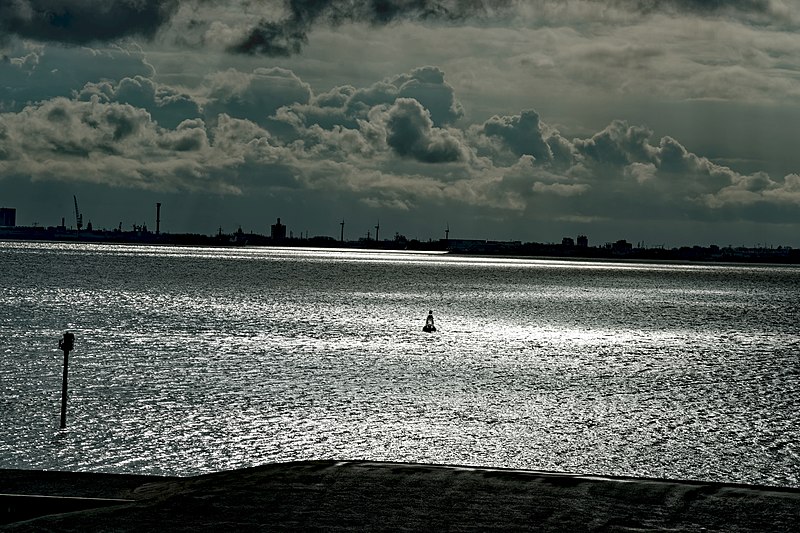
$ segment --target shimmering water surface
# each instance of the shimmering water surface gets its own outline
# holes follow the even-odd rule
[[[798,331],[800,268],[779,266],[648,264],[457,257],[433,254],[257,248],[220,249],[0,242],[0,468],[52,469],[185,475],[283,461],[310,459],[366,459],[523,468],[603,474],[680,478],[800,486],[800,335]],[[66,329],[76,333],[76,349],[70,356],[68,429],[58,430],[63,356],[56,343]],[[421,332],[428,309],[435,311],[438,333]]]

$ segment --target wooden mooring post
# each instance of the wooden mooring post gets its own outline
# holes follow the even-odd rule
[[[59,348],[63,350],[64,356],[62,391],[61,414],[60,428],[62,429],[66,428],[66,414],[67,400],[68,378],[68,359],[69,353],[74,347],[74,343],[75,335],[69,332],[65,332],[62,339],[59,342]]]

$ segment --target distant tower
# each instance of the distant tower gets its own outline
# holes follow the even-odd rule
[[[376,226],[375,227],[376,231],[375,238],[376,243],[378,241],[378,237],[380,225],[379,220]]]
[[[340,224],[341,228],[340,242],[344,243],[343,242],[344,228],[345,223],[344,218]]]
[[[161,204],[160,202],[156,204],[157,206],[156,230],[156,235],[160,235],[160,216]]]
[[[446,227],[445,233],[446,237],[445,239],[446,243],[449,241],[449,222]]]
[[[16,208],[0,208],[0,226],[5,226],[12,227],[16,225]]]
[[[577,238],[577,246],[583,248],[587,248],[588,246],[588,240],[587,236],[583,235],[579,235]]]
[[[281,240],[286,238],[286,226],[281,223],[280,218],[277,218],[277,222],[271,226],[271,238],[275,240]]]

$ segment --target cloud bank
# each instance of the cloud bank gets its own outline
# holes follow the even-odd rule
[[[96,42],[107,42],[131,36],[153,37],[158,30],[168,23],[179,7],[179,0],[120,0],[109,2],[74,0],[15,0],[0,2],[0,37],[13,35],[21,38],[45,42],[58,42],[72,44],[84,44]]]
[[[308,41],[308,35],[315,25],[323,23],[328,25],[337,26],[348,23],[359,23],[373,25],[386,25],[399,20],[429,21],[453,23],[477,17],[487,17],[509,9],[515,3],[511,0],[453,0],[447,1],[425,0],[364,1],[352,0],[286,0],[285,5],[286,17],[276,21],[263,19],[251,29],[244,39],[230,48],[231,52],[272,56],[287,56],[300,53],[303,47]]]
[[[198,30],[207,31],[216,24],[216,33],[227,27],[229,53],[285,57],[301,53],[316,26],[339,27],[350,23],[380,27],[403,21],[445,25],[484,24],[503,24],[513,20],[524,25],[538,26],[558,24],[570,20],[591,20],[602,23],[661,14],[687,14],[695,16],[736,18],[761,24],[786,25],[790,9],[778,0],[739,0],[730,2],[699,0],[580,0],[568,3],[552,0],[279,0],[223,2],[218,0],[122,0],[111,2],[95,0],[16,0],[0,3],[0,41],[13,37],[41,42],[75,44],[107,43],[130,37],[151,39],[161,31],[169,30],[180,11],[188,21],[181,28],[181,33]],[[220,20],[219,9],[242,13],[245,18],[233,29]],[[194,42],[183,34],[175,41]]]
[[[89,83],[70,97],[54,97],[0,115],[0,176],[26,176],[35,181],[89,182],[109,187],[161,191],[210,192],[223,195],[248,195],[291,188],[332,194],[347,193],[367,205],[407,211],[426,205],[451,205],[551,218],[596,220],[647,216],[711,218],[721,211],[740,210],[740,217],[756,216],[751,206],[800,206],[800,178],[795,174],[776,179],[763,173],[743,175],[692,152],[672,137],[654,138],[651,130],[616,120],[588,137],[567,138],[530,108],[513,115],[493,116],[481,123],[457,127],[451,123],[458,103],[441,70],[424,67],[361,87],[341,86],[319,94],[289,70],[274,68],[244,72],[228,70],[209,77],[203,96],[191,95],[141,75],[112,82]],[[401,89],[411,80],[425,83],[414,85],[418,99]]]
[[[800,41],[796,38],[797,19],[781,0],[727,2],[618,0],[561,2],[547,1],[240,1],[117,2],[20,0],[0,6],[0,33],[4,54],[0,62],[0,177],[4,182],[53,183],[121,190],[242,198],[318,199],[332,208],[460,215],[489,223],[536,227],[549,223],[608,224],[734,222],[791,226],[796,218],[798,181],[793,149],[786,149],[795,127],[782,116],[796,108],[800,95],[795,78]]]

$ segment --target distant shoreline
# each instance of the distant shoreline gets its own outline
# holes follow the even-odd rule
[[[239,231],[232,234],[220,233],[216,235],[153,233],[146,230],[133,231],[103,230],[78,232],[60,227],[37,228],[23,227],[2,227],[0,231],[0,241],[71,242],[111,244],[232,247],[294,247],[339,248],[396,251],[444,252],[456,255],[567,259],[642,261],[664,261],[732,263],[800,264],[800,250],[789,247],[752,247],[684,246],[677,248],[638,248],[623,240],[601,246],[577,246],[573,244],[540,243],[515,241],[496,241],[476,239],[441,239],[437,241],[397,240],[378,241],[366,239],[355,241],[341,241],[322,236],[275,239],[267,236]]]

